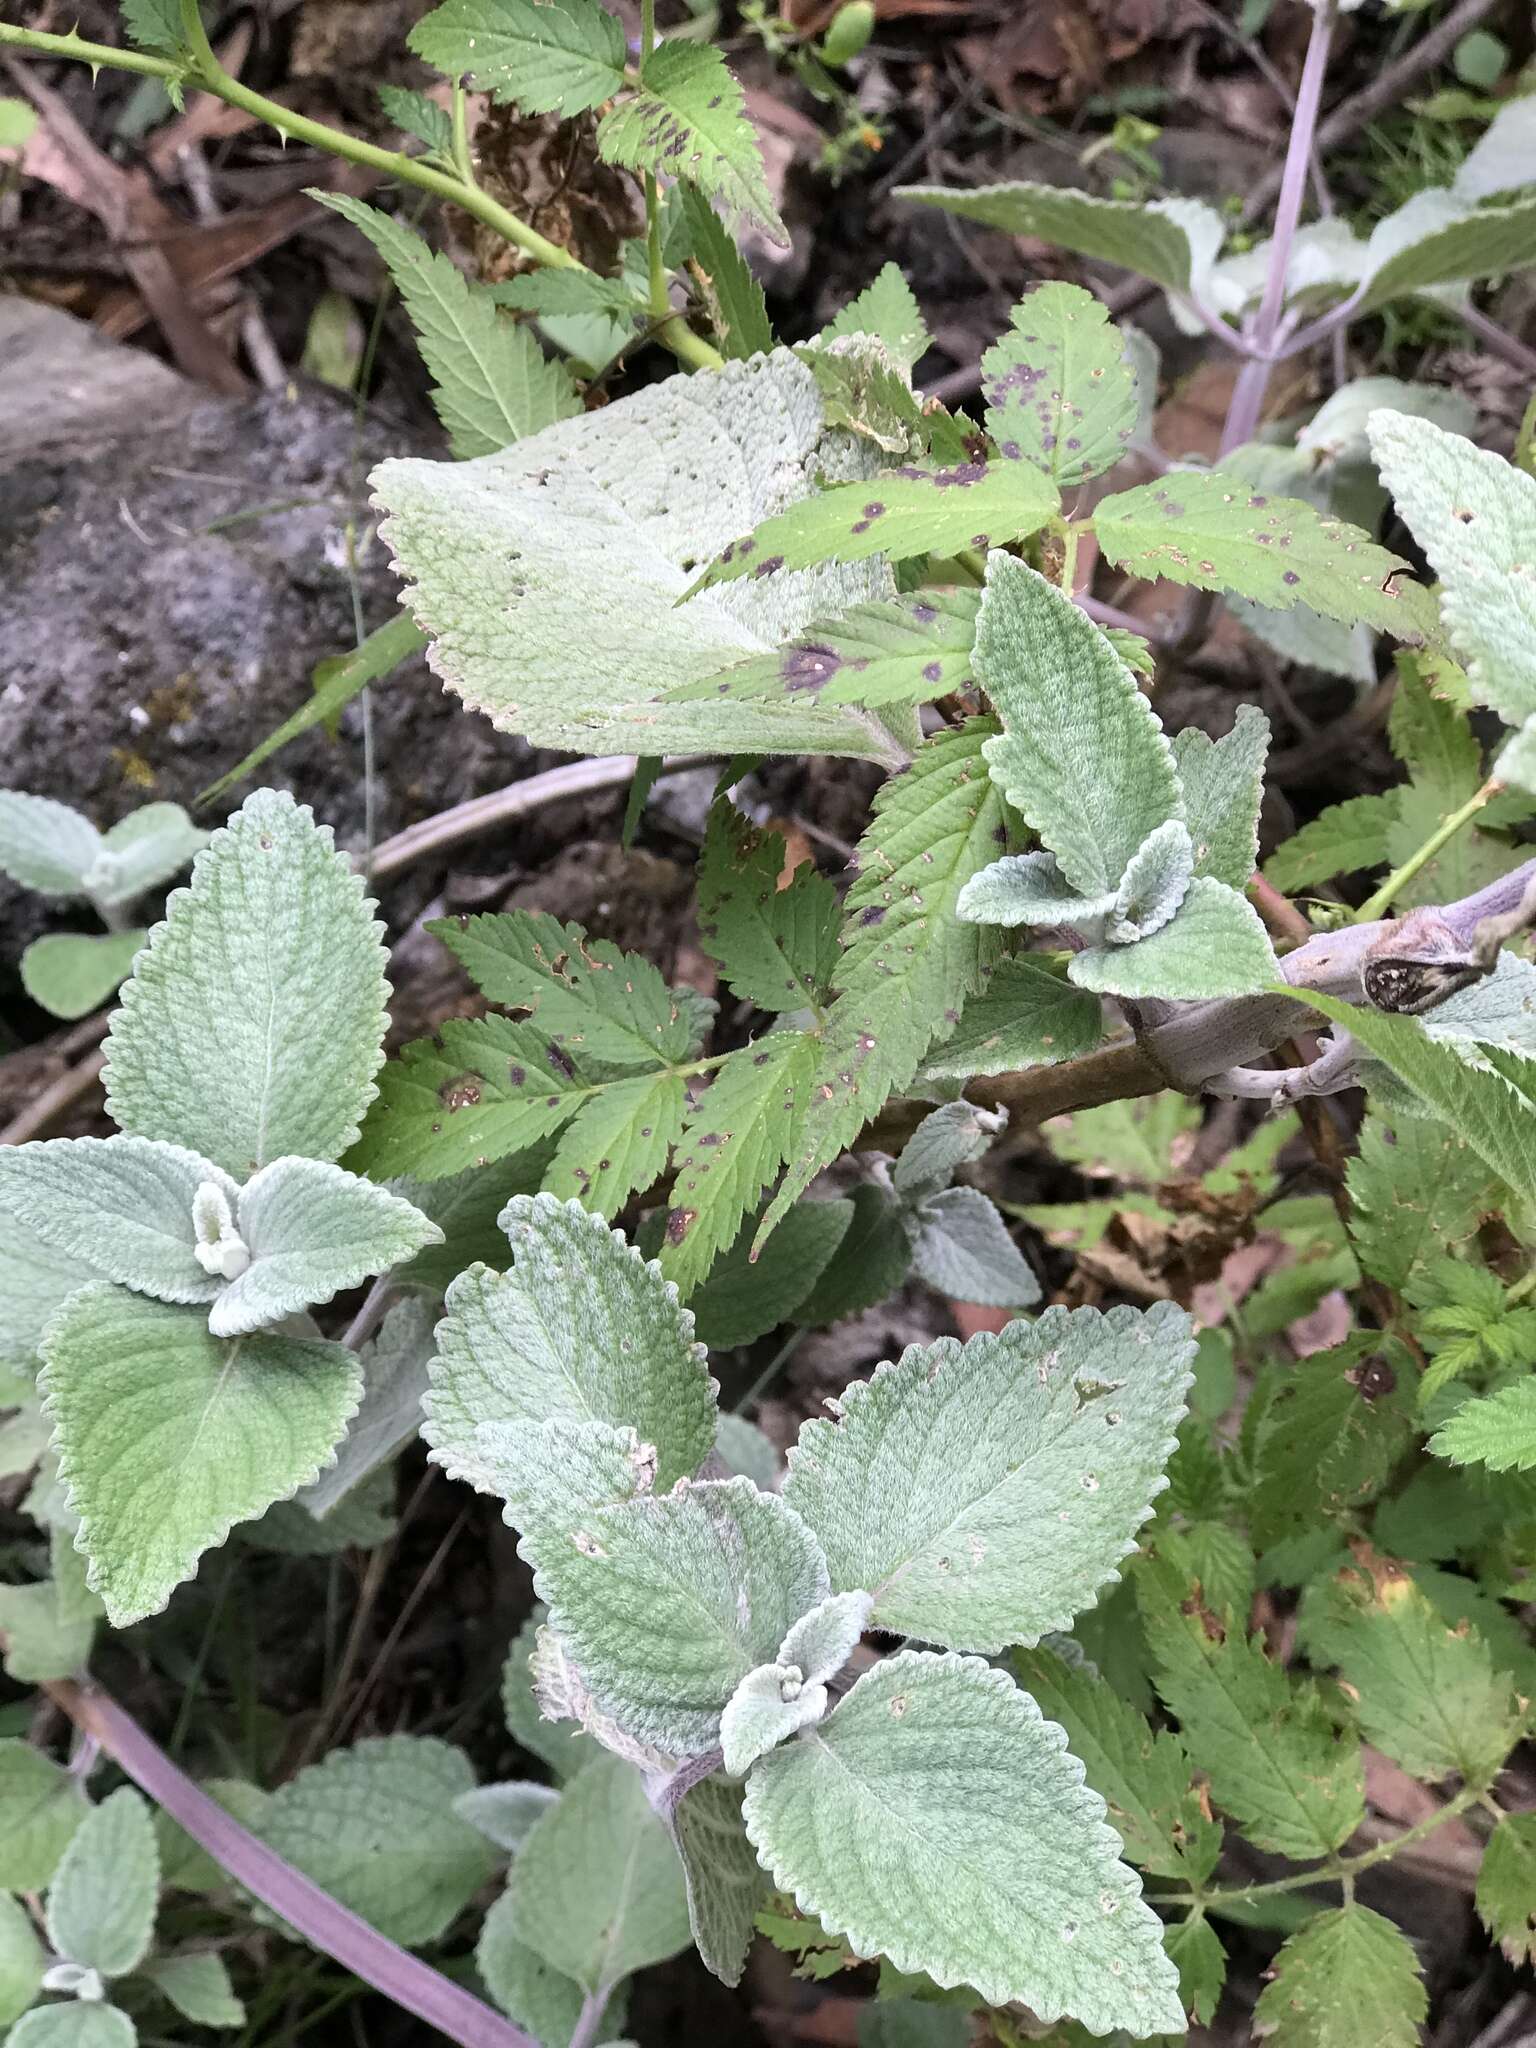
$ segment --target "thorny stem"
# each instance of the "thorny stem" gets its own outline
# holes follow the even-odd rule
[[[1335,1858],[1318,1868],[1243,1887],[1223,1887],[1183,1893],[1147,1893],[1149,1903],[1214,1910],[1327,1883],[1337,1883],[1348,1887],[1361,1872],[1392,1859],[1474,1805],[1484,1803],[1488,1797],[1482,1788],[1465,1787],[1435,1812],[1402,1833],[1350,1858]]]
[[[1444,819],[1413,854],[1387,877],[1380,886],[1353,914],[1351,922],[1359,924],[1381,919],[1401,891],[1444,847],[1448,842],[1496,796],[1502,792],[1505,784],[1491,776],[1464,805]]]
[[[1334,22],[1335,0],[1316,0],[1312,28],[1295,106],[1277,206],[1264,290],[1251,338],[1255,354],[1240,371],[1222,436],[1221,451],[1224,455],[1252,438],[1259,422],[1285,306],[1285,289],[1289,261],[1309,173]]]
[[[232,1877],[311,1942],[400,2007],[463,2048],[538,2048],[532,2037],[428,1965],[392,1943],[248,1831],[180,1771],[131,1716],[98,1685],[65,1680],[43,1688],[79,1728]]]
[[[182,0],[183,23],[193,58],[190,66],[68,36],[0,24],[0,46],[105,68],[122,70],[170,81],[189,76],[198,87],[276,129],[280,135],[373,170],[390,179],[415,186],[459,207],[545,267],[583,271],[588,268],[567,249],[547,239],[477,186],[399,152],[388,150],[309,118],[247,88],[222,68],[211,48],[193,0]],[[690,368],[723,368],[723,356],[673,314],[656,327],[654,335]]]

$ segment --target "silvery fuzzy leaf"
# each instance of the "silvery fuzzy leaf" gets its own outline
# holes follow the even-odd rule
[[[1189,831],[1181,819],[1171,819],[1150,832],[1127,865],[1105,926],[1105,936],[1113,943],[1132,944],[1150,936],[1168,924],[1183,903],[1194,869],[1194,847]]]
[[[1035,853],[1003,856],[972,876],[962,889],[957,902],[957,915],[969,921],[1010,928],[1022,925],[1041,927],[1064,926],[1094,935],[1115,905],[1115,892],[1082,896],[1067,883],[1054,853]]]
[[[1031,1307],[1042,1298],[1039,1280],[1017,1247],[995,1205],[979,1189],[954,1186],[936,1193],[921,1203],[911,1219],[913,1272],[928,1285],[950,1299],[990,1306],[1018,1308]]]

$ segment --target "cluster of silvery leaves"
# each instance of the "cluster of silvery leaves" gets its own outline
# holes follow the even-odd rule
[[[127,2006],[163,2017],[168,2009],[196,2026],[230,2030],[245,2025],[246,2014],[220,1954],[209,1948],[163,1949],[156,1942],[156,1919],[164,1871],[161,1846],[172,1838],[137,1791],[124,1787],[92,1807],[78,1782],[20,1743],[0,1744],[0,1800],[14,1824],[3,1856],[5,1888],[0,1888],[0,2024],[13,2022],[5,2048],[133,2048],[139,2033]],[[33,1894],[42,1893],[41,1933],[11,1887],[21,1873],[34,1878]]]
[[[318,1479],[361,1402],[363,1374],[352,1349],[321,1337],[307,1312],[440,1241],[440,1229],[407,1200],[335,1164],[356,1137],[383,1054],[386,953],[360,881],[309,812],[283,793],[262,790],[213,837],[138,956],[108,1034],[105,1082],[118,1136],[36,1142],[0,1151],[0,1328],[13,1374],[40,1357],[37,1392],[76,1545],[89,1562],[89,1586],[119,1626],[159,1610],[210,1544]]]
[[[833,1403],[835,1420],[807,1423],[778,1493],[730,1471],[706,1357],[672,1285],[601,1219],[547,1194],[513,1199],[502,1215],[512,1267],[471,1266],[451,1286],[432,1364],[423,1433],[445,1470],[502,1499],[548,1611],[531,1663],[545,1717],[572,1721],[640,1773],[682,1856],[694,1936],[708,1965],[730,1983],[739,1977],[768,1879],[860,1953],[1037,2013],[1145,2035],[1183,2027],[1176,1977],[1152,1915],[1062,1734],[987,1656],[1063,1629],[1113,1581],[1163,1484],[1194,1356],[1187,1315],[1175,1308],[1051,1311],[992,1335],[914,1347]],[[858,1648],[867,1628],[933,1645],[876,1659]]]
[[[33,941],[22,954],[22,983],[33,1000],[56,1016],[73,1020],[98,1007],[120,983],[148,934],[125,923],[138,898],[179,872],[207,842],[208,833],[194,826],[179,804],[157,802],[142,806],[104,833],[76,809],[50,798],[8,789],[0,792],[0,874],[50,900],[87,902],[108,929],[102,934],[53,933]]]

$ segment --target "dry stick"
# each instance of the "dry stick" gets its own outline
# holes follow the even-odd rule
[[[459,1513],[437,1546],[391,1625],[350,1705],[343,1714],[331,1739],[336,1744],[344,1742],[356,1727],[378,1688],[388,1664],[417,1610],[443,1567],[449,1552],[467,1524],[471,1510],[467,1505]]]
[[[532,2037],[416,1957],[408,1954],[340,1903],[237,1822],[179,1770],[127,1712],[98,1685],[65,1680],[44,1687],[58,1706],[160,1807],[229,1874],[312,1943],[392,2001],[463,2048],[538,2048]]]
[[[0,1144],[11,1145],[22,1144],[37,1136],[57,1118],[67,1114],[98,1080],[105,1064],[105,1054],[97,1050],[57,1078],[0,1130]],[[107,1018],[100,1019],[102,1035],[106,1030]]]

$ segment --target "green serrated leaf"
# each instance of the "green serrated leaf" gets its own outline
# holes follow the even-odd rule
[[[1348,1689],[1362,1735],[1412,1776],[1434,1782],[1455,1774],[1474,1788],[1489,1786],[1522,1732],[1523,1715],[1508,1676],[1496,1670],[1488,1646],[1473,1627],[1449,1624],[1403,1570],[1383,1560],[1351,1567],[1309,1592],[1303,1611],[1303,1634],[1313,1664],[1337,1666]]]
[[[839,902],[833,885],[809,863],[797,867],[781,887],[787,851],[781,834],[756,830],[723,794],[712,805],[698,875],[700,934],[735,993],[766,1011],[818,1010],[838,963]]]
[[[1135,944],[1159,931],[1173,919],[1185,899],[1194,873],[1194,844],[1182,819],[1172,818],[1150,832],[1129,861],[1105,923],[1105,935],[1113,944]]]
[[[91,1560],[90,1584],[102,1597],[115,1627],[159,1611],[204,1550],[222,1542],[231,1528],[314,1480],[359,1402],[361,1384],[356,1361],[342,1346],[267,1334],[224,1342],[211,1336],[200,1311],[162,1305],[106,1284],[75,1293],[47,1327],[39,1385],[54,1423],[60,1470],[80,1519],[79,1546]]]
[[[1306,1357],[1284,1375],[1261,1424],[1250,1499],[1255,1540],[1264,1547],[1327,1521],[1353,1526],[1353,1516],[1377,1495],[1414,1438],[1412,1360],[1397,1340],[1373,1333],[1350,1338],[1341,1346]]]
[[[108,1034],[105,1079],[109,1112],[126,1132],[192,1147],[240,1178],[287,1153],[332,1161],[356,1138],[362,1113],[373,1096],[385,1025],[384,951],[359,879],[334,849],[331,833],[283,791],[255,792],[197,858],[190,887],[176,891],[136,962]]]
[[[909,464],[885,471],[870,481],[837,484],[770,517],[719,553],[693,587],[700,590],[749,577],[757,584],[777,578],[781,573],[828,562],[858,562],[880,554],[896,561],[930,553],[946,555],[960,548],[986,548],[1036,532],[1059,511],[1059,492],[1044,473],[1025,463],[973,461],[944,467]]]
[[[987,585],[977,624],[975,667],[1003,721],[1003,733],[984,747],[991,774],[1057,858],[1071,887],[1090,898],[1116,892],[1128,864],[1149,833],[1179,813],[1180,797],[1171,750],[1134,678],[1093,622],[1060,591],[1027,566],[999,553],[989,561]]]
[[[492,1845],[454,1810],[454,1801],[476,1784],[473,1769],[461,1750],[433,1738],[397,1735],[362,1740],[304,1769],[276,1789],[266,1805],[259,1829],[262,1840],[390,1939],[406,1947],[422,1946],[440,1936],[491,1874],[497,1861]]]
[[[875,1594],[874,1625],[947,1646],[994,1651],[1062,1629],[1114,1579],[1152,1507],[1183,1411],[1193,1347],[1183,1312],[1161,1303],[1146,1313],[1049,1310],[1034,1323],[1014,1322],[1000,1334],[911,1348],[867,1382],[854,1382],[837,1401],[838,1422],[809,1421],[792,1453],[784,1495],[824,1545],[834,1590],[866,1589]]]
[[[33,1001],[54,1016],[67,1020],[79,1019],[105,1002],[127,975],[148,934],[136,929],[107,934],[48,934],[30,943],[21,957],[20,969],[23,986]]]
[[[1441,606],[1450,641],[1467,663],[1467,676],[1476,700],[1490,705],[1511,724],[1521,724],[1536,708],[1536,609],[1527,572],[1536,540],[1536,480],[1492,453],[1427,421],[1385,411],[1371,416],[1371,447],[1383,480],[1442,584]]]
[[[879,345],[863,337],[823,347],[811,344],[797,348],[796,353],[811,371],[824,404],[829,424],[870,440],[888,455],[904,457],[922,453],[927,439],[923,409],[904,372],[894,364]]]
[[[566,369],[546,358],[528,329],[499,318],[494,301],[465,277],[446,254],[434,251],[411,230],[352,196],[313,189],[309,196],[331,207],[367,236],[385,260],[416,331],[423,359],[433,380],[433,402],[458,458],[491,454],[582,411],[581,401]],[[566,18],[560,8],[529,6],[527,11],[557,21]],[[435,16],[418,24],[417,35]]]
[[[1182,1740],[1193,1764],[1208,1776],[1212,1796],[1256,1845],[1301,1861],[1325,1855],[1343,1843],[1360,1823],[1364,1808],[1359,1746],[1353,1736],[1337,1734],[1313,1686],[1295,1683],[1236,1622],[1221,1619],[1200,1603],[1199,1594],[1169,1562],[1155,1558],[1136,1573],[1136,1588],[1156,1669],[1157,1689],[1180,1722]]]
[[[1306,501],[1253,490],[1245,479],[1215,471],[1182,471],[1099,501],[1093,526],[1103,553],[1116,566],[1147,578],[1231,592],[1280,611],[1304,601],[1326,617],[1370,625],[1404,640],[1421,640],[1435,629],[1434,600],[1409,578],[1408,566],[1353,526],[1324,518]]]
[[[1103,1679],[1068,1664],[1053,1651],[1043,1647],[1013,1652],[1010,1663],[1015,1676],[1048,1719],[1064,1727],[1071,1752],[1085,1764],[1088,1785],[1106,1801],[1109,1821],[1120,1835],[1127,1860],[1154,1874],[1200,1887],[1210,1875],[1221,1849],[1221,1828],[1204,1812],[1181,1741],[1166,1731],[1154,1732],[1143,1714],[1122,1699]]]
[[[31,1918],[20,1901],[0,1891],[0,2026],[10,2026],[32,2003],[41,1985],[46,1965],[46,1954],[34,1930]]]
[[[140,49],[164,56],[181,57],[187,53],[179,0],[120,0],[123,24],[131,43]]]
[[[1181,906],[1172,919],[1148,937],[1129,945],[1090,948],[1073,956],[1067,969],[1073,982],[1098,993],[1138,999],[1155,998],[1194,1000],[1252,994],[1274,983],[1279,971],[1269,937],[1257,912],[1242,893],[1206,876],[1190,882]]]
[[[1487,1068],[1473,1069],[1452,1046],[1433,1040],[1415,1017],[1395,1016],[1307,991],[1297,991],[1299,998],[1351,1032],[1366,1050],[1392,1070],[1431,1110],[1461,1134],[1493,1173],[1525,1200],[1536,1200],[1536,1083],[1527,1071],[1531,1063],[1490,1053]]]
[[[746,117],[741,87],[713,45],[672,38],[659,44],[643,62],[638,89],[603,117],[597,136],[598,151],[609,162],[686,181],[721,203],[730,218],[760,225],[774,241],[788,248],[788,235],[770,196],[755,130]]]
[[[887,261],[873,281],[820,330],[816,341],[825,344],[857,334],[870,334],[882,344],[891,359],[910,374],[931,343],[914,294],[897,264]]]
[[[1031,959],[1022,957],[999,962],[984,990],[964,1003],[956,1030],[926,1056],[919,1079],[923,1082],[989,1076],[1031,1066],[1055,1064],[1094,1049],[1103,1033],[1102,1007],[1097,998]]]
[[[376,88],[383,112],[394,125],[424,143],[430,151],[445,157],[450,154],[452,146],[452,121],[446,109],[420,91],[395,85],[381,85]]]
[[[877,706],[927,701],[960,689],[973,681],[971,658],[980,591],[964,588],[928,589],[883,603],[858,606],[836,621],[793,638],[775,652],[681,687],[672,695],[677,702],[806,700],[823,705]]]
[[[1226,1979],[1227,1961],[1222,1942],[1206,1918],[1193,1915],[1169,1928],[1165,1937],[1166,1952],[1179,1970],[1181,2000],[1192,2024],[1206,2027],[1213,2020]]]
[[[718,348],[729,359],[745,360],[773,349],[774,339],[763,290],[702,190],[693,184],[678,187],[692,247],[692,268],[696,278],[702,278],[705,303]]]
[[[1536,1813],[1505,1814],[1490,1836],[1478,1874],[1476,1898],[1477,1913],[1510,1962],[1518,1967],[1536,1958]]]
[[[1391,1133],[1374,1114],[1362,1126],[1357,1155],[1348,1162],[1346,1174],[1353,1210],[1349,1229],[1362,1269],[1399,1293],[1426,1260],[1460,1252],[1475,1236],[1483,1220],[1499,1208],[1498,1184],[1478,1155],[1458,1133],[1439,1122],[1405,1117]]]
[[[478,1020],[446,1020],[437,1039],[416,1041],[386,1065],[359,1140],[347,1156],[348,1167],[378,1180],[413,1174],[432,1182],[480,1168],[511,1154],[528,1154],[615,1083],[589,1081],[562,1047],[536,1026],[492,1015]],[[532,1155],[547,1160],[548,1148]]]
[[[557,1804],[532,1828],[512,1867],[506,1892],[516,1936],[590,1996],[601,1994],[638,1969],[667,1959],[689,1944],[690,1925],[682,1870],[664,1825],[651,1808],[640,1773],[617,1757],[600,1754],[569,1783]]]
[[[597,1701],[628,1735],[679,1756],[703,1753],[718,1740],[722,1710],[746,1673],[771,1660],[792,1623],[827,1595],[826,1570],[819,1547],[800,1517],[779,1498],[759,1493],[750,1480],[735,1477],[566,1515],[563,1527],[552,1518],[539,1532],[535,1582],[567,1651]]]
[[[1006,828],[1000,792],[982,774],[990,721],[977,721],[932,736],[903,775],[886,783],[874,800],[872,821],[859,843],[859,874],[845,899],[844,955],[836,980],[840,991],[818,1039],[803,1111],[796,1120],[788,1170],[759,1230],[759,1244],[815,1175],[858,1135],[894,1091],[909,1084],[930,1047],[957,1020],[960,1001],[982,988],[997,951],[996,935],[957,917],[958,898],[967,881],[993,853]]]
[[[1175,768],[1183,795],[1184,819],[1195,847],[1194,876],[1208,876],[1235,889],[1245,889],[1255,870],[1258,856],[1258,820],[1270,734],[1267,717],[1254,706],[1239,706],[1231,730],[1215,743],[1195,726],[1184,729],[1172,741]]]
[[[1025,182],[1012,182],[978,187],[898,186],[892,197],[935,208],[1016,235],[1030,236],[1076,253],[1129,268],[1174,292],[1185,292],[1191,284],[1191,242],[1175,206],[1102,199],[1068,188]]]
[[[686,1085],[682,1074],[663,1072],[612,1081],[586,1101],[563,1133],[545,1177],[545,1187],[555,1196],[577,1199],[589,1210],[611,1220],[634,1192],[642,1192],[660,1177],[673,1146],[681,1140],[687,1113]]]
[[[624,31],[619,21],[595,0],[563,0],[553,7],[534,0],[447,0],[416,23],[406,40],[417,55],[450,77],[470,76],[500,104],[513,103],[528,114],[557,112],[568,118],[601,104],[622,89],[625,60]]]
[[[49,1890],[47,1917],[49,1941],[57,1954],[110,1979],[127,1974],[142,1962],[151,1943],[159,1889],[159,1858],[149,1806],[132,1787],[123,1787],[89,1811],[64,1853]]]
[[[1415,2048],[1429,2006],[1414,1949],[1403,1932],[1379,1914],[1357,1903],[1320,1914],[1283,1944],[1255,2011],[1255,2026],[1275,2048]]]
[[[408,583],[409,606],[434,639],[433,665],[449,687],[504,729],[584,753],[711,751],[827,752],[894,758],[890,733],[848,711],[798,702],[693,708],[666,702],[680,686],[766,653],[805,629],[894,590],[885,564],[810,571],[679,604],[695,570],[727,541],[818,486],[871,473],[875,453],[828,432],[812,375],[790,351],[779,349],[701,380],[665,379],[592,414],[560,422],[486,465],[393,461],[375,472],[374,485],[390,516],[384,534]]]
[[[765,1188],[790,1148],[817,1062],[819,1043],[813,1036],[785,1030],[733,1051],[722,1063],[689,1120],[676,1156],[672,1205],[667,1214],[660,1260],[663,1273],[686,1298],[710,1270],[718,1254],[734,1241],[747,1214],[756,1209]]]
[[[246,2007],[235,1994],[223,1958],[214,1951],[191,1951],[150,1961],[144,1974],[183,2017],[199,2026],[215,2028],[240,2028],[246,2023]]]
[[[707,1968],[727,1986],[740,1983],[755,1930],[756,1917],[768,1890],[768,1880],[745,1833],[742,1817],[743,1788],[715,1775],[692,1787],[671,1811],[671,1835],[683,1867],[693,1939]]]
[[[432,1364],[423,1435],[449,1474],[494,1491],[495,1473],[482,1444],[482,1431],[508,1425],[536,1425],[558,1418],[632,1428],[657,1454],[656,1484],[664,1489],[696,1471],[708,1455],[716,1432],[713,1391],[688,1313],[678,1307],[675,1289],[597,1217],[547,1194],[514,1198],[503,1217],[515,1261],[505,1275],[474,1266],[451,1286]]]
[[[1431,1438],[1430,1450],[1454,1464],[1480,1464],[1494,1471],[1526,1471],[1536,1465],[1536,1378],[1515,1381],[1493,1394],[1465,1401]]]
[[[815,1733],[761,1758],[747,1783],[747,1831],[778,1885],[864,1956],[884,1955],[905,1972],[923,1971],[941,1987],[970,1983],[990,2005],[1022,2000],[1044,2021],[1070,2014],[1098,2032],[1121,2025],[1137,2036],[1182,2027],[1175,1973],[1161,1950],[1161,1924],[1139,1898],[1139,1883],[1117,1858],[1100,1799],[1082,1787],[1061,1735],[1006,1676],[973,1659],[902,1651],[868,1671]]]
[[[638,309],[635,288],[627,279],[601,276],[589,271],[546,268],[525,272],[490,287],[495,304],[540,316],[559,318],[632,314]]]
[[[91,1808],[79,1779],[21,1740],[0,1739],[0,1892],[37,1892],[49,1886],[72,1838]]]
[[[986,427],[1004,459],[1024,459],[1043,469],[1065,488],[1110,469],[1125,454],[1138,420],[1136,376],[1126,357],[1124,339],[1101,302],[1078,286],[1055,282],[1035,287],[1011,313],[1012,328],[984,354],[981,362]]]
[[[1387,864],[1387,839],[1397,815],[1398,791],[1358,796],[1327,808],[1285,843],[1264,864],[1263,875],[1276,888],[1288,893],[1315,886],[1335,876]]]

